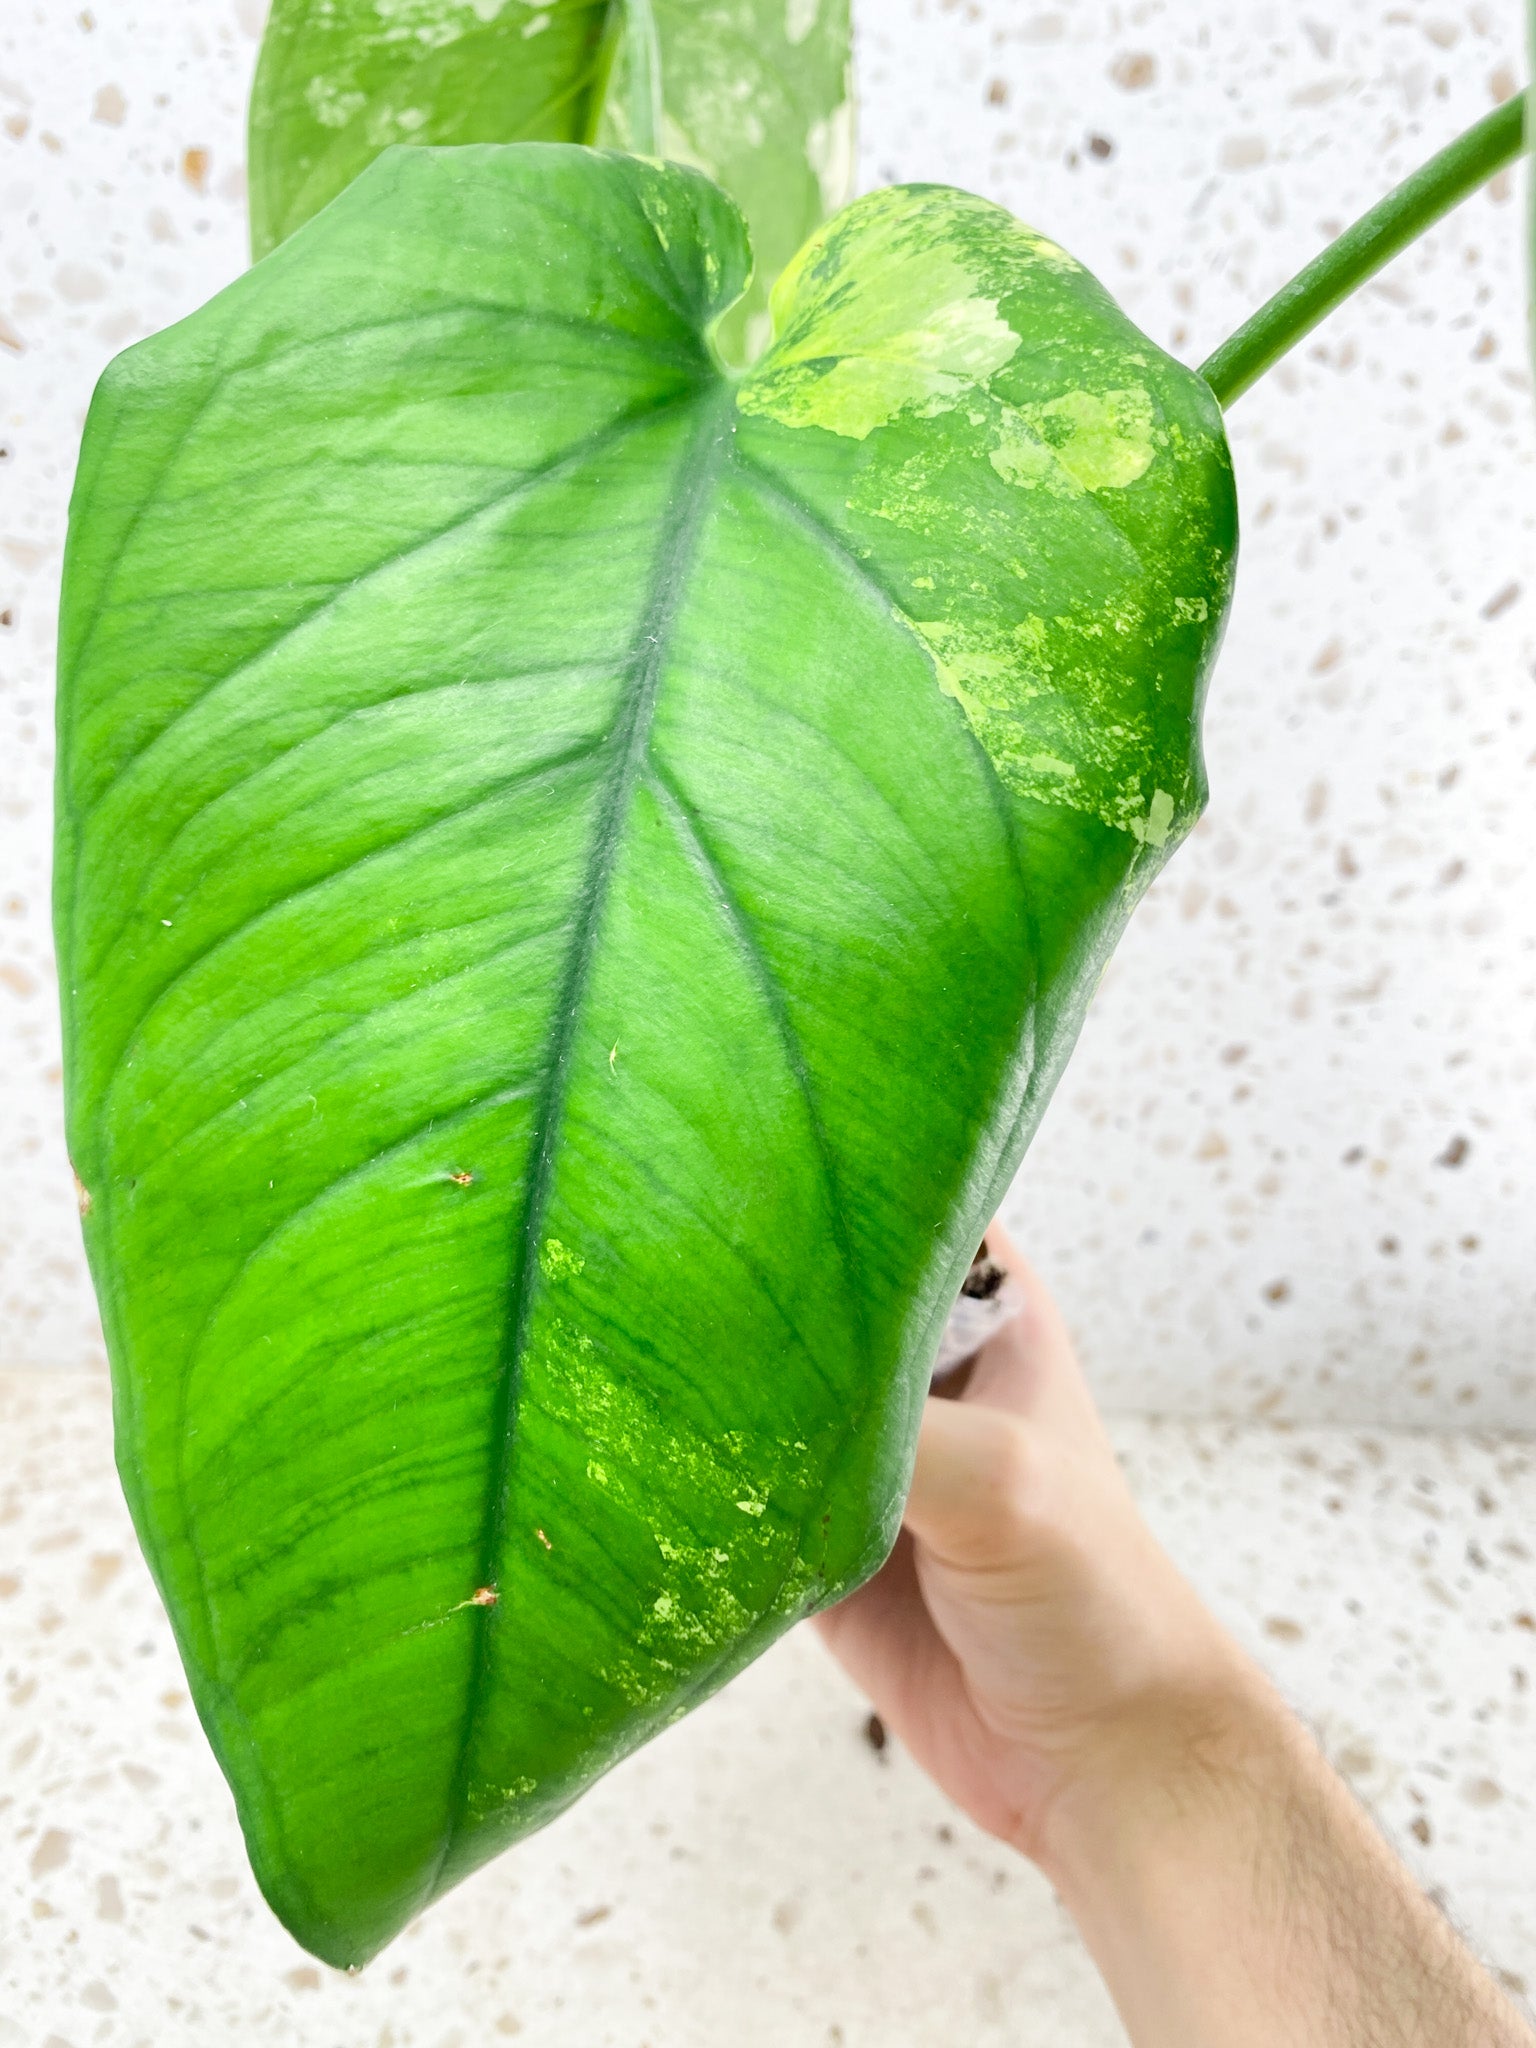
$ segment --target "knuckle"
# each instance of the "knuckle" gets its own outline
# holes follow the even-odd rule
[[[988,1431],[979,1466],[978,1508],[999,1531],[1014,1535],[1026,1535],[1039,1520],[1045,1476],[1039,1449],[1027,1427],[1011,1416],[997,1416]]]

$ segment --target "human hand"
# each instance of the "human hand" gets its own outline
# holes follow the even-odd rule
[[[1264,1682],[1210,1615],[1148,1531],[1123,1478],[1056,1305],[1006,1235],[994,1223],[986,1244],[1023,1293],[1023,1311],[984,1346],[953,1397],[928,1400],[903,1532],[881,1573],[816,1623],[831,1649],[915,1760],[980,1825],[1050,1869],[1069,1852],[1068,1832],[1092,1825],[1097,1806],[1137,1797],[1149,1782],[1169,1798],[1233,1718],[1232,1705],[1265,1695]]]
[[[1043,1866],[1077,1921],[1138,2048],[1536,2048],[1532,2033],[1385,1845],[1299,1723],[1184,1581],[1143,1522],[1104,1432],[1059,1314],[1041,1282],[994,1225],[986,1243],[1024,1292],[1023,1313],[985,1345],[952,1397],[928,1400],[903,1532],[889,1561],[868,1584],[816,1622],[830,1647],[913,1757],[967,1814]]]

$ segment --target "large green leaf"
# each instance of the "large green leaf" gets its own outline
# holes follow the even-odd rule
[[[623,17],[622,0],[329,0],[273,0],[260,52],[249,111],[249,198],[253,255],[260,259],[331,200],[386,148],[396,144],[460,144],[533,140],[591,142],[597,132]]]
[[[700,174],[569,147],[393,151],[279,251],[186,322],[117,359],[93,401],[72,512],[62,636],[57,919],[66,1017],[69,1130],[115,1374],[120,1469],[268,1898],[303,1942],[337,1963],[366,1957],[411,1914],[879,1562],[897,1525],[928,1366],[949,1301],[1064,1057],[1099,966],[1135,897],[1200,805],[1197,706],[1228,598],[1236,525],[1221,419],[1206,387],[1141,336],[1079,265],[997,208],[940,187],[878,193],[833,221],[780,286],[781,339],[739,387],[717,369],[704,337],[749,262],[740,216]]]
[[[746,291],[722,322],[718,343],[730,361],[751,360],[769,339],[768,296],[780,274],[818,224],[850,199],[855,168],[850,0],[650,0],[660,52],[662,155],[702,169],[734,199],[746,216],[753,248],[753,272]],[[601,138],[625,149],[637,146],[626,114],[631,97],[623,88],[631,43],[626,38],[619,56],[619,80],[605,107]]]
[[[625,33],[625,0],[328,0],[274,0],[249,110],[253,253],[260,258],[326,203],[391,143],[454,144],[532,140],[590,141],[597,132],[621,148],[641,146],[631,127],[627,76],[634,37]],[[756,353],[768,335],[767,302],[773,283],[809,233],[852,193],[853,139],[850,0],[646,0],[660,53],[661,153],[705,170],[730,193],[747,216],[756,256],[751,279],[716,339],[732,360]],[[620,75],[606,100],[616,50]]]

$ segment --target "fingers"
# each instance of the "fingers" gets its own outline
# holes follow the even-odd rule
[[[905,1527],[934,1557],[962,1569],[985,1571],[1016,1563],[1037,1494],[1039,1470],[1033,1433],[1025,1421],[969,1399],[955,1404],[929,1399],[923,1417],[912,1486],[905,1515]]]
[[[814,1626],[857,1682],[863,1684],[874,1664],[883,1660],[893,1637],[902,1635],[924,1613],[912,1563],[910,1539],[903,1532],[882,1568],[852,1594],[814,1617]]]
[[[813,1624],[855,1685],[869,1697],[898,1732],[910,1721],[914,1702],[942,1668],[954,1661],[939,1637],[919,1589],[914,1569],[911,1538],[904,1531],[882,1569],[852,1595],[816,1617]]]
[[[983,1346],[960,1398],[963,1402],[1000,1410],[1030,1420],[1049,1434],[1065,1433],[1078,1442],[1091,1441],[1104,1448],[1103,1431],[1062,1314],[1039,1275],[996,1221],[987,1232],[987,1246],[993,1257],[1006,1268],[1023,1301],[1022,1312]]]

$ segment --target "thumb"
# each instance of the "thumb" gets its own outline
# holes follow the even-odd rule
[[[960,1570],[993,1571],[1019,1564],[1028,1553],[1038,1529],[1044,1475],[1034,1435],[1028,1424],[1013,1414],[971,1403],[931,1398],[926,1402],[905,1524],[919,1544],[938,1561]]]

